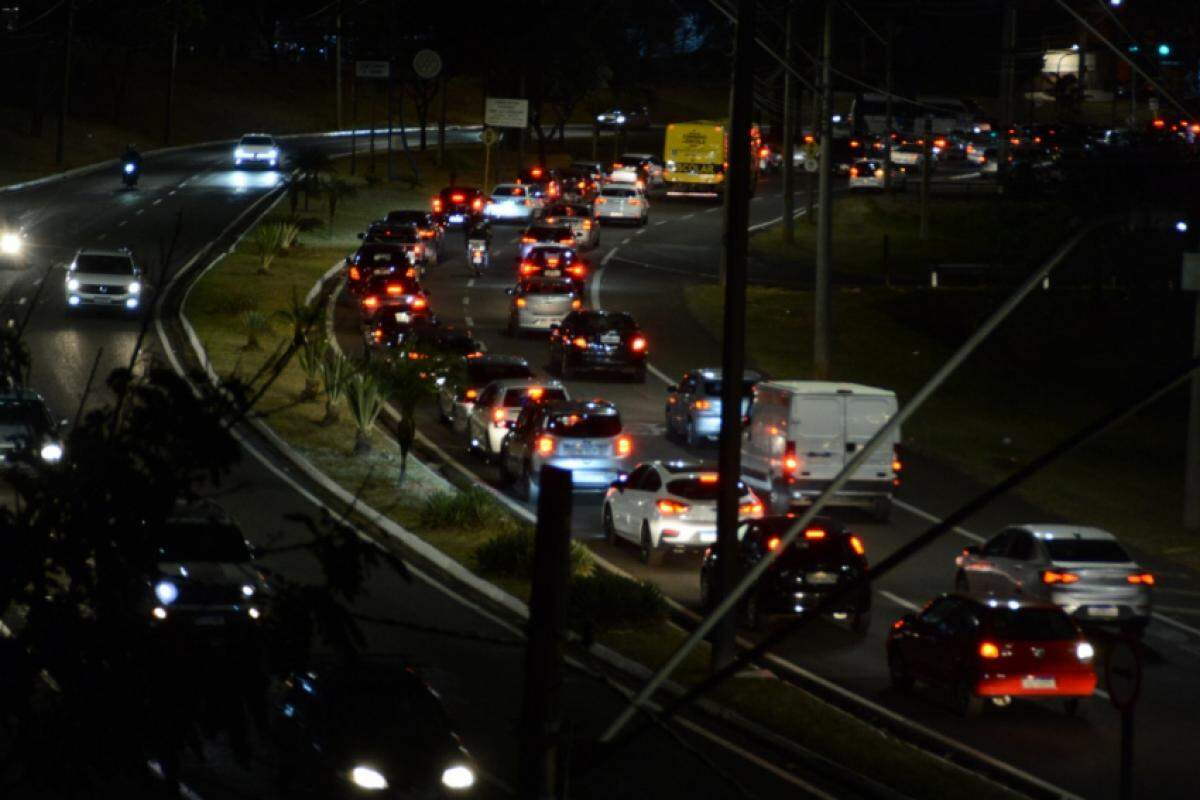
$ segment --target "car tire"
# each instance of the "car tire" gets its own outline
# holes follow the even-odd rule
[[[871,515],[874,521],[881,523],[888,523],[890,519],[892,507],[892,500],[890,496],[883,496],[875,499],[871,511]]]
[[[648,566],[654,567],[658,567],[662,565],[665,559],[666,552],[660,548],[654,548],[648,524],[643,522],[640,539],[641,545],[640,558],[642,562]]]
[[[897,691],[906,693],[912,690],[915,682],[906,660],[897,647],[891,647],[888,652],[888,667],[891,686]]]
[[[617,546],[619,537],[616,531],[610,504],[605,503],[602,514],[602,529],[607,543],[612,546]]]
[[[959,570],[955,578],[954,587],[956,592],[963,593],[965,594],[970,592],[969,580],[964,570]]]
[[[959,715],[968,719],[979,716],[983,709],[985,699],[972,693],[969,685],[965,679],[960,679],[956,684],[954,689],[955,695],[955,702]]]

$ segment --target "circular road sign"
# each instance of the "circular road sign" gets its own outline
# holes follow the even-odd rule
[[[432,79],[438,75],[442,68],[442,60],[439,54],[435,51],[428,49],[419,50],[414,56],[413,61],[413,67],[414,71],[419,78],[426,80]]]
[[[495,145],[500,140],[500,133],[494,128],[485,128],[481,134],[481,138],[484,144],[490,147]]]
[[[1142,675],[1141,658],[1132,644],[1120,639],[1112,646],[1108,655],[1105,672],[1107,688],[1112,704],[1120,710],[1128,709],[1137,701],[1140,690]]]
[[[804,167],[807,172],[815,172],[818,170],[819,166],[818,160],[814,158],[806,158],[804,162]]]

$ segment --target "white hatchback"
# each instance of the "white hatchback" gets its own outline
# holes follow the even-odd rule
[[[595,201],[595,217],[601,221],[627,221],[644,226],[648,219],[649,203],[644,193],[636,184],[626,183],[614,183],[603,186]]]
[[[248,133],[242,136],[234,151],[234,158],[235,166],[240,168],[247,165],[264,166],[274,169],[280,164],[280,150],[275,140],[271,135],[263,133]]]
[[[502,442],[524,407],[531,402],[561,401],[570,399],[566,389],[556,380],[538,382],[531,379],[496,380],[480,392],[467,418],[466,434],[468,441],[468,449],[489,461],[500,455]]]
[[[539,217],[543,204],[542,199],[533,195],[526,185],[505,183],[495,186],[484,207],[484,217],[499,221],[527,222]]]

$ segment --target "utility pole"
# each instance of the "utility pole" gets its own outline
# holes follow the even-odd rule
[[[1009,130],[1012,126],[1014,113],[1015,69],[1015,55],[1017,20],[1017,12],[1015,0],[1005,0],[1002,16],[1002,54],[1000,83],[1001,131],[998,154],[999,159],[998,170],[998,177],[1002,182],[1008,168],[1010,147]]]
[[[445,163],[446,120],[447,78],[444,73],[439,77],[440,83],[440,101],[438,131],[438,153],[437,162],[439,166]]]
[[[829,377],[831,364],[832,312],[831,306],[832,256],[832,92],[831,68],[834,4],[835,0],[826,0],[822,52],[822,94],[820,128],[820,169],[818,181],[818,221],[814,291],[814,372],[817,379]]]
[[[823,129],[820,121],[823,98],[821,91],[821,61],[819,57],[813,61],[813,87],[811,135],[819,138]],[[815,171],[809,171],[806,167],[808,190],[807,218],[810,225],[815,225],[817,221],[815,212],[816,202],[815,192],[817,175]],[[811,155],[811,151],[806,149],[806,158]]]
[[[62,166],[64,159],[64,143],[66,119],[68,111],[71,67],[71,56],[74,18],[76,6],[75,0],[68,0],[64,42],[63,71],[63,81],[61,92],[57,133],[55,161],[57,166]]]
[[[783,240],[787,244],[794,244],[794,131],[796,119],[794,79],[789,69],[784,69],[782,144]],[[785,43],[784,60],[788,67],[792,67],[793,33],[793,21],[795,10],[795,1],[791,0],[787,7],[785,23]]]
[[[1190,382],[1189,414],[1185,464],[1185,483],[1183,528],[1193,531],[1200,529],[1200,371],[1192,375]],[[1200,358],[1200,291],[1196,291],[1194,318],[1193,355]]]
[[[563,682],[563,665],[568,606],[572,497],[571,472],[544,465],[539,478],[540,489],[535,537],[534,565],[529,610],[522,709],[520,723],[519,796],[533,800],[550,800],[563,797],[565,773],[562,769],[561,697]]]
[[[342,75],[342,5],[341,0],[337,0],[335,14],[335,90],[336,130],[343,130],[343,98]]]
[[[894,124],[894,102],[893,98],[894,86],[893,62],[894,20],[889,16],[887,23],[887,34],[885,46],[885,88],[886,92],[885,107],[886,120],[885,124],[884,171],[884,192],[890,192],[892,188],[892,155]]]
[[[735,51],[731,98],[727,181],[725,191],[722,273],[724,277],[724,302],[722,352],[721,421],[718,462],[719,488],[717,511],[717,571],[713,595],[719,603],[736,585],[739,579],[737,530],[740,498],[738,484],[740,473],[741,424],[745,344],[747,262],[751,175],[750,130],[753,120],[753,67],[755,49],[755,0],[738,0]],[[736,654],[736,614],[727,614],[712,631],[712,670],[718,670],[731,663]]]
[[[172,116],[177,63],[178,41],[181,7],[180,0],[173,0],[172,25],[166,101],[166,107],[163,140],[164,144],[170,144],[172,123]]]
[[[933,119],[932,114],[927,113],[925,118],[924,133],[922,140],[923,150],[922,148],[920,207],[920,218],[919,239],[923,241],[927,240],[929,236],[929,196],[932,167],[932,157]]]

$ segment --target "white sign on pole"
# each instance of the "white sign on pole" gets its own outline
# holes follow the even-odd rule
[[[528,100],[524,99],[504,98],[490,98],[486,98],[484,124],[489,127],[514,128],[526,128],[528,124]]]
[[[442,68],[442,60],[439,54],[435,51],[428,49],[419,50],[414,56],[413,61],[413,68],[416,76],[424,80],[430,80],[437,76],[440,72]]]
[[[381,60],[361,60],[355,62],[355,74],[357,78],[378,79],[385,79],[389,77],[390,71],[390,62]]]

